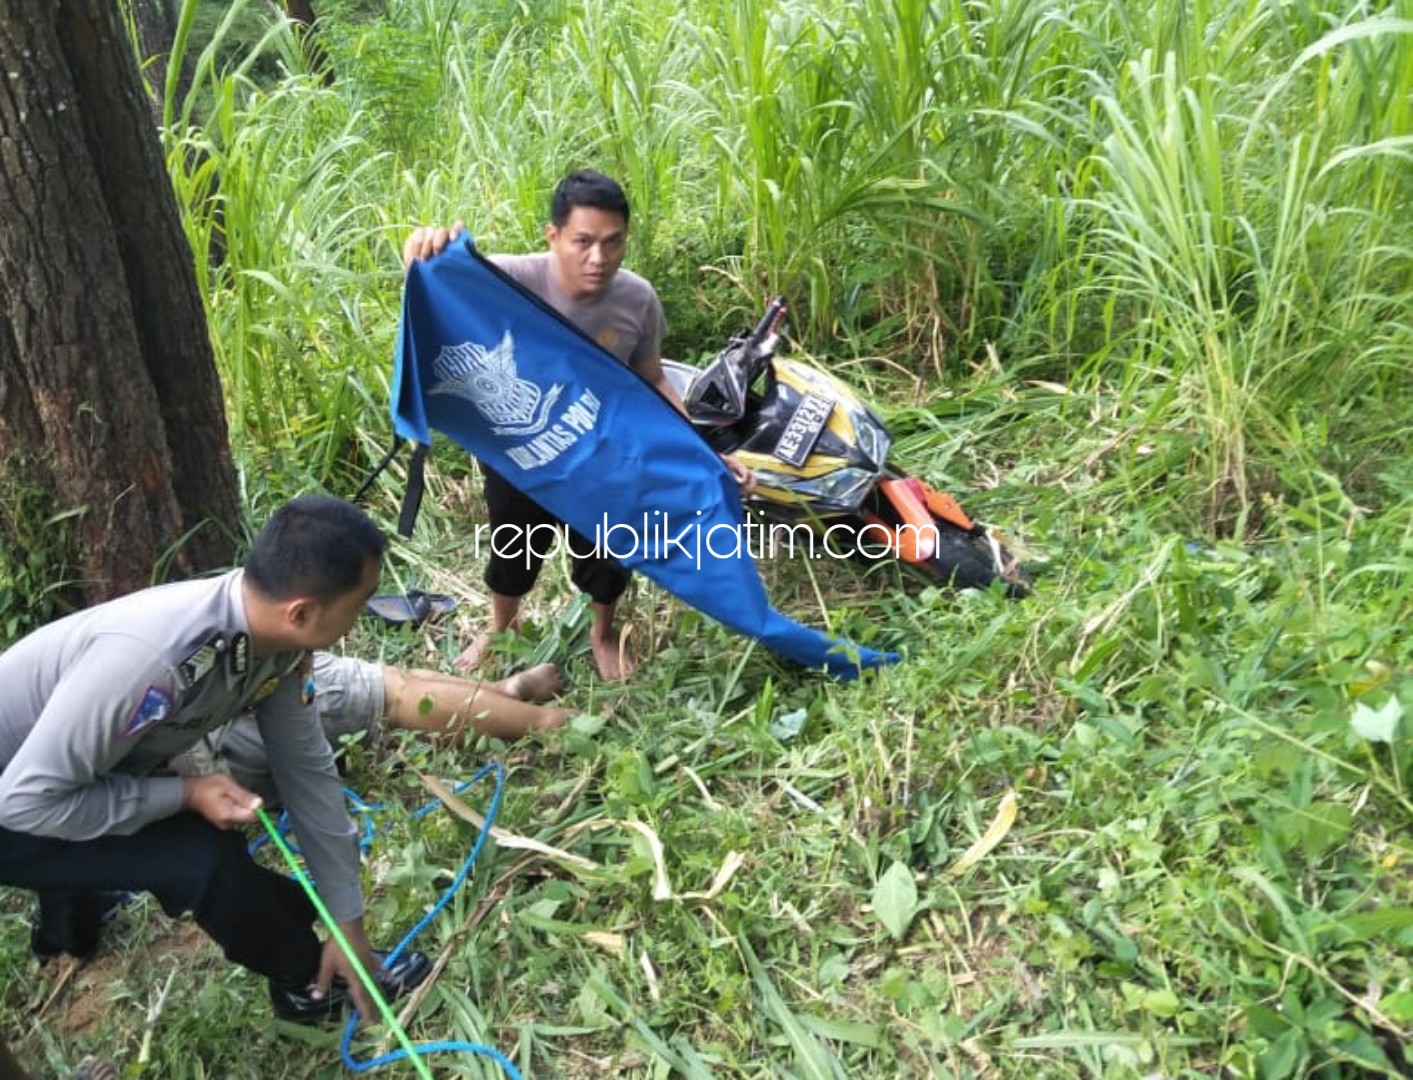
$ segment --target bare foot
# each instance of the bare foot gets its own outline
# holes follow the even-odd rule
[[[600,678],[606,682],[619,682],[628,679],[636,669],[636,662],[628,645],[626,639],[621,640],[616,637],[608,638],[591,638],[591,647]]]
[[[541,715],[534,721],[533,730],[542,732],[561,728],[574,716],[578,714],[578,710],[563,708],[545,708],[541,710]]]
[[[559,669],[553,663],[542,663],[526,670],[519,672],[496,684],[496,689],[507,696],[526,702],[539,703],[551,700],[563,690],[563,682]]]
[[[486,632],[477,636],[455,660],[453,665],[459,670],[468,672],[477,668],[490,651],[493,639],[493,634]]]

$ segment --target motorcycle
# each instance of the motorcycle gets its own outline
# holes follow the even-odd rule
[[[777,355],[789,309],[783,297],[773,297],[759,323],[748,333],[738,334],[703,368],[664,359],[663,368],[682,400],[692,424],[719,453],[731,453],[754,471],[757,484],[746,505],[767,521],[787,525],[806,524],[838,548],[870,561],[892,556],[931,579],[962,588],[986,588],[999,579],[1008,595],[1018,598],[1031,592],[1030,578],[994,530],[972,519],[953,496],[887,462],[893,438],[882,418],[845,383],[818,367]]]

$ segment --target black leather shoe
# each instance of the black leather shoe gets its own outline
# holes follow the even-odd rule
[[[347,983],[340,977],[335,979],[329,993],[322,999],[313,998],[313,984],[297,988],[283,987],[270,982],[270,995],[275,1014],[278,1018],[301,1024],[316,1024],[341,1013],[349,1001]],[[387,1000],[399,998],[419,986],[431,972],[432,964],[423,952],[409,951],[400,956],[391,966],[375,973],[382,993]],[[382,962],[388,953],[375,950],[374,955]]]
[[[80,960],[89,960],[98,952],[100,927],[111,920],[136,894],[123,891],[97,891],[46,895],[30,920],[30,949],[35,959],[42,965],[64,952]]]
[[[71,1080],[120,1080],[121,1073],[114,1064],[108,1061],[96,1059],[91,1056],[86,1056],[80,1062]]]
[[[277,1018],[299,1024],[317,1024],[338,1016],[347,1004],[346,990],[342,986],[334,985],[321,999],[313,996],[314,987],[312,983],[300,988],[282,987],[272,981],[269,985],[270,996],[274,1012]]]
[[[376,975],[384,996],[390,1000],[400,997],[417,988],[431,972],[432,964],[426,955],[417,951],[405,951],[390,965],[386,965],[387,952],[375,950],[374,954],[384,966]]]

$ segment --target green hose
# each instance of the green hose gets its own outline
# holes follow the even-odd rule
[[[290,867],[294,877],[302,887],[354,969],[363,985],[376,1005],[380,1014],[417,1070],[423,1080],[434,1080],[422,1057],[417,1053],[406,1033],[398,1022],[377,983],[367,971],[329,911],[315,890],[290,849],[262,807],[256,811],[262,824]]]

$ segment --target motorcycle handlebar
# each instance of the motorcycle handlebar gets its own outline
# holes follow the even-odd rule
[[[775,332],[788,313],[788,306],[783,296],[777,295],[770,299],[763,317],[747,338],[745,344],[749,353],[755,354],[763,343]]]
[[[694,421],[718,427],[734,423],[744,416],[751,385],[771,361],[777,341],[777,335],[788,311],[784,296],[771,297],[760,322],[744,337],[738,334],[692,382],[683,398],[688,414]]]

